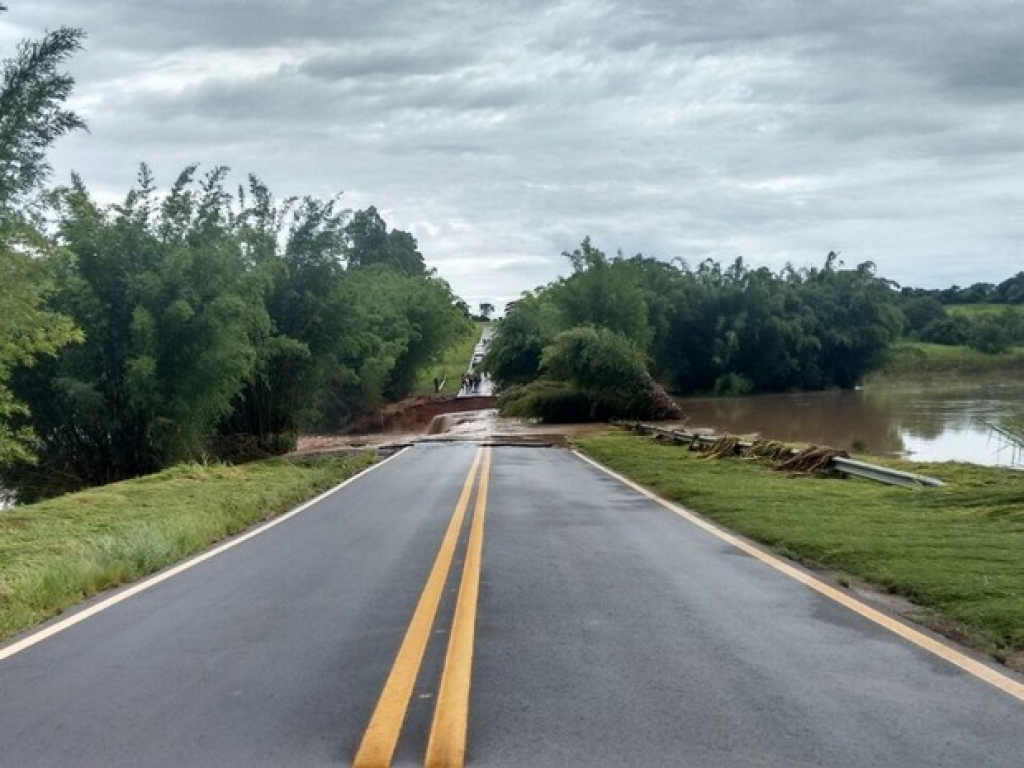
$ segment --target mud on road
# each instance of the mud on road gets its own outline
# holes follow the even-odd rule
[[[606,424],[540,424],[525,420],[500,417],[493,406],[494,397],[465,397],[461,398],[415,398],[387,406],[377,424],[365,423],[358,434],[332,435],[304,435],[299,437],[297,449],[292,455],[306,455],[358,449],[382,449],[418,442],[448,441],[459,440],[494,443],[565,445],[566,438],[596,433],[607,428]]]

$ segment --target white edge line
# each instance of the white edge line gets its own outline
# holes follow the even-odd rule
[[[212,549],[197,555],[144,580],[116,594],[51,625],[37,631],[6,647],[0,648],[0,661],[5,660],[106,610],[173,577],[225,552],[279,525],[292,518],[378,468],[383,466],[404,452],[403,448],[385,459],[374,464],[324,492],[289,511],[243,534],[238,535]]]
[[[702,518],[689,509],[663,498],[639,484],[612,470],[574,449],[573,453],[583,461],[712,535],[754,557],[760,561],[920,648],[958,667],[962,670],[1019,700],[1024,702],[1024,684],[932,637],[872,607],[859,599],[837,589],[802,570]]]

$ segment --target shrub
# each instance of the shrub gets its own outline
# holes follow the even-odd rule
[[[973,349],[988,354],[997,354],[1006,352],[1012,344],[1012,338],[1010,332],[1006,326],[1000,319],[993,317],[984,317],[975,321],[967,344]]]
[[[948,316],[928,323],[919,333],[920,340],[925,342],[948,345],[966,345],[971,332],[970,322],[962,316]]]
[[[528,384],[508,390],[499,400],[499,407],[504,415],[541,419],[546,422],[563,422],[599,421],[615,418],[670,418],[678,416],[679,408],[652,380],[646,371],[644,356],[627,338],[608,330],[589,327],[577,327],[559,334],[542,353],[542,377]]]
[[[499,396],[498,405],[503,415],[524,418],[536,418],[547,423],[577,423],[591,420],[595,405],[590,396],[566,383],[544,379],[539,379],[527,385],[513,388]]]

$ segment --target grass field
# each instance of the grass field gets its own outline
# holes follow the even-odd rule
[[[1019,317],[1024,317],[1024,305],[1014,304],[951,304],[945,306],[948,314],[964,316],[970,318],[974,318],[988,316],[998,316],[1007,311],[1015,314]]]
[[[895,466],[942,479],[946,487],[924,490],[895,488],[860,480],[788,475],[744,459],[708,459],[684,449],[624,433],[578,439],[578,447],[593,458],[667,497],[803,563],[837,572],[840,583],[865,583],[905,597],[924,609],[912,617],[938,630],[969,643],[1020,670],[1024,668],[1024,473],[956,464],[922,464],[891,462]]]
[[[437,363],[422,371],[417,380],[413,393],[415,395],[434,395],[433,378],[441,379],[446,378],[447,382],[441,394],[454,394],[459,391],[462,374],[466,372],[475,346],[480,339],[482,329],[487,323],[474,322],[473,330],[448,349]]]
[[[26,629],[103,590],[139,579],[248,527],[287,510],[368,467],[376,458],[367,452],[347,458],[333,458],[301,463],[277,459],[236,466],[186,464],[146,477],[101,487],[0,513],[0,640]]]
[[[869,381],[885,380],[907,376],[928,375],[974,376],[995,374],[1024,375],[1024,347],[1017,347],[1004,354],[987,354],[962,346],[941,345],[921,342],[904,341],[897,344],[890,350],[888,359],[883,369],[871,375]]]

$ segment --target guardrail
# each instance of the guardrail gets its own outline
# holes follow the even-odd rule
[[[833,457],[830,461],[830,466],[838,472],[891,485],[912,488],[944,486],[942,481],[926,476],[902,471],[842,457]],[[676,430],[635,422],[612,421],[617,426],[646,434],[653,434],[668,438],[679,444],[688,444],[693,447],[710,446],[718,442],[723,436],[685,430]],[[741,441],[737,443],[737,449],[746,450],[755,444],[751,441]],[[797,453],[797,449],[790,449],[792,456]]]
[[[842,473],[892,485],[914,488],[923,486],[928,487],[935,487],[945,485],[942,481],[926,476],[897,470],[842,457],[833,457],[832,466]]]

